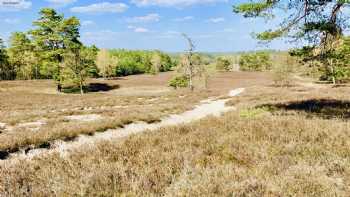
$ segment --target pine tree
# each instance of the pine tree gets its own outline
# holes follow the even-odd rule
[[[34,39],[34,43],[39,51],[43,60],[43,66],[45,66],[48,73],[47,74],[55,79],[57,83],[57,90],[60,92],[62,88],[62,72],[61,74],[64,58],[64,54],[66,50],[70,48],[80,44],[79,40],[78,40],[80,36],[79,31],[80,24],[79,20],[75,17],[73,17],[66,19],[61,15],[57,13],[54,9],[48,8],[43,8],[39,13],[41,17],[32,24],[37,28],[29,32]]]

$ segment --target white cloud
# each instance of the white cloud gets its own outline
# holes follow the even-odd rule
[[[71,12],[82,13],[108,13],[106,12],[113,13],[121,13],[127,10],[128,8],[129,7],[125,4],[123,3],[119,3],[101,2],[103,3],[90,4],[92,5],[77,7],[70,8]]]
[[[160,19],[160,15],[156,13],[153,13],[149,14],[145,16],[141,16],[130,18],[127,19],[127,22],[132,23],[139,23],[154,22],[158,22]]]
[[[90,44],[102,42],[109,41],[118,36],[120,35],[118,34],[120,33],[109,30],[100,30],[102,31],[84,32],[82,34],[82,40],[87,42]]]
[[[208,34],[205,34],[196,36],[194,37],[204,39],[209,38],[213,38],[214,36],[215,35]]]
[[[195,18],[192,16],[184,16],[186,17],[178,18],[174,19],[175,22],[183,22],[192,20]]]
[[[103,30],[92,31],[88,31],[84,32],[84,30],[81,35],[81,40],[84,44],[89,45],[99,45],[99,47],[114,46],[116,45],[113,45],[117,43],[113,42],[119,38],[121,34],[122,33],[110,30],[105,30],[101,29]]]
[[[15,24],[19,24],[20,22],[20,20],[18,19],[12,18],[14,19],[10,18],[7,18],[3,20],[4,23],[5,21],[5,23],[14,25]]]
[[[81,24],[83,26],[88,26],[95,25],[95,22],[90,20],[85,20],[87,21],[82,21]]]
[[[181,35],[181,32],[175,31],[167,31],[166,34],[173,35]]]
[[[48,2],[56,6],[65,6],[69,4],[71,4],[77,1],[78,0],[45,0]]]
[[[0,11],[18,11],[27,9],[31,8],[32,4],[32,2],[27,0],[0,0]]]
[[[228,0],[132,0],[131,2],[137,5],[138,6],[154,6],[173,7],[181,7],[190,6],[198,4],[207,4],[223,2],[228,2]]]
[[[181,36],[181,32],[175,31],[167,31],[163,33],[158,36],[160,38],[172,38],[179,37]]]
[[[224,32],[231,33],[237,32],[236,29],[232,28],[226,28],[222,31]]]
[[[218,18],[211,18],[206,21],[213,23],[218,23],[226,21],[225,20],[225,18],[220,17]]]
[[[150,30],[142,27],[137,27],[130,25],[126,28],[131,29],[135,32],[138,33],[146,33],[150,32]]]
[[[137,28],[136,29],[135,27],[134,32],[141,33],[145,33],[149,32],[149,30],[145,28],[139,27]]]

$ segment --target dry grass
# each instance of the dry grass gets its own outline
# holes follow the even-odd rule
[[[242,75],[239,73],[223,73],[212,80],[212,89],[206,90],[201,90],[191,93],[187,90],[175,91],[167,87],[168,81],[171,77],[172,73],[162,73],[159,75],[144,75],[132,76],[110,80],[90,80],[89,83],[99,84],[108,87],[118,87],[108,91],[91,93],[81,96],[78,94],[57,94],[55,91],[55,86],[53,82],[48,80],[30,81],[8,81],[0,82],[0,89],[1,93],[0,102],[0,123],[6,123],[9,129],[5,130],[0,130],[0,150],[6,150],[10,152],[15,152],[30,145],[36,147],[51,141],[58,140],[68,140],[73,139],[81,134],[93,135],[96,132],[102,132],[108,129],[117,128],[130,123],[139,121],[154,122],[169,114],[180,113],[190,109],[201,100],[213,96],[221,95],[223,91],[238,85],[236,77]],[[102,119],[89,122],[68,121],[66,116],[79,115],[90,115],[92,114],[102,116]],[[46,123],[38,127],[22,127],[28,123],[36,125],[38,121]],[[256,75],[263,79],[265,77],[263,74],[252,73],[244,75],[253,77]]]
[[[161,129],[157,131],[134,136],[117,142],[102,142],[92,146],[84,146],[64,158],[57,154],[22,161],[15,164],[8,162],[0,166],[0,196],[198,196],[347,196],[350,192],[350,124],[346,116],[339,114],[348,114],[348,108],[336,107],[337,114],[326,109],[334,107],[324,103],[301,105],[297,108],[284,106],[294,106],[302,101],[315,99],[319,101],[330,100],[339,100],[345,103],[349,97],[350,87],[334,88],[325,86],[322,90],[306,87],[277,88],[269,86],[256,86],[249,88],[243,95],[231,100],[240,110],[228,113],[219,118],[209,117],[193,124]]]
[[[21,192],[36,196],[44,196],[48,193],[59,196],[72,195],[104,196],[121,195],[141,196],[148,195],[183,196],[201,196],[209,194],[219,196],[227,195],[240,196],[346,196],[350,190],[350,167],[349,162],[350,156],[349,131],[350,125],[347,121],[318,118],[307,118],[301,114],[290,116],[277,116],[267,113],[257,117],[241,117],[239,112],[231,112],[220,118],[210,118],[191,125],[162,129],[158,131],[132,137],[118,143],[102,143],[94,147],[83,147],[68,158],[62,158],[58,155],[36,159],[32,161],[23,163],[18,166],[8,166],[1,169],[3,183],[10,193]],[[14,187],[20,180],[23,184],[18,188]]]
[[[161,94],[157,96],[142,95],[134,96],[124,96],[109,94],[102,94],[94,93],[83,96],[71,95],[29,94],[31,93],[9,92],[0,99],[1,105],[0,120],[13,128],[9,130],[3,130],[0,136],[0,150],[6,150],[15,151],[19,148],[31,145],[39,145],[46,142],[59,139],[71,139],[81,134],[91,134],[109,129],[121,127],[126,124],[139,121],[152,122],[157,121],[168,114],[177,113],[190,109],[203,98],[207,98],[210,93],[200,91],[195,94],[190,94],[186,91],[174,91]],[[70,121],[65,117],[75,115],[88,115],[95,114],[101,116],[102,119],[89,122]],[[38,128],[20,127],[21,124],[36,122],[43,121],[47,123]],[[179,100],[179,96],[186,94],[186,99]]]

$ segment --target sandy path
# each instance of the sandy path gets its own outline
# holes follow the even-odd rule
[[[82,135],[78,137],[75,141],[68,142],[60,141],[56,141],[51,149],[35,149],[30,151],[26,154],[20,153],[13,155],[7,160],[4,161],[9,161],[17,159],[29,159],[42,154],[47,154],[57,152],[63,157],[78,148],[84,145],[89,146],[94,146],[95,143],[106,140],[115,140],[126,137],[131,135],[148,131],[153,131],[163,127],[172,126],[189,123],[212,115],[215,116],[220,116],[222,113],[236,109],[234,107],[230,107],[225,105],[229,99],[221,99],[217,100],[211,99],[207,99],[200,104],[196,106],[193,110],[187,111],[181,114],[175,115],[171,115],[162,119],[159,123],[154,123],[150,124],[143,122],[136,123],[130,124],[124,127],[125,128],[107,130],[107,131],[101,133],[97,133],[93,136],[88,136]],[[246,89],[241,88],[230,91],[228,96],[232,97],[237,96],[242,93]]]

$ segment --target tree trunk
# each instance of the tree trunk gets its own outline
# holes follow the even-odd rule
[[[82,96],[84,94],[83,87],[83,82],[81,76],[80,79],[80,83],[79,81],[80,85],[80,92]]]
[[[58,71],[58,83],[57,88],[58,92],[62,92],[62,88],[61,75],[61,64],[63,60],[63,58],[59,55],[57,55],[58,65],[57,69],[58,67],[57,73]]]
[[[191,91],[194,91],[193,80],[193,72],[191,67],[190,69],[189,82],[189,86]]]
[[[37,81],[38,77],[38,65],[35,65],[35,78]]]
[[[57,90],[59,93],[62,92],[62,86],[60,82],[57,84]]]
[[[333,60],[331,60],[330,64],[332,65],[330,65],[332,76],[332,82],[334,86],[336,83],[335,73],[333,65]]]
[[[204,81],[205,79],[204,84],[205,82],[204,86],[205,84],[205,89],[208,89],[208,83],[209,79],[208,75],[205,74]]]
[[[57,82],[58,82],[57,85],[57,90],[60,94],[62,91],[62,83],[59,75],[59,78]]]
[[[84,94],[83,87],[82,83],[80,83],[80,92],[82,96]]]
[[[190,74],[189,81],[189,86],[191,91],[195,91],[194,90],[193,84],[192,77]]]

